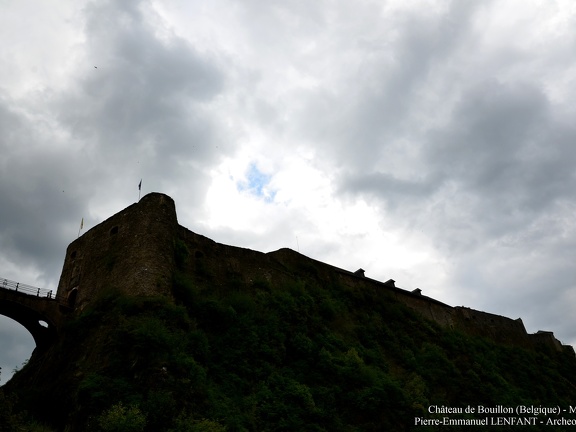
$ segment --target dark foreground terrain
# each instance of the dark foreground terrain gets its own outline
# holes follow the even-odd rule
[[[429,424],[445,417],[461,425],[472,420],[489,422],[493,426],[450,426],[449,430],[567,430],[572,428],[546,425],[548,419],[571,419],[570,407],[576,404],[576,359],[572,353],[506,346],[441,327],[425,319],[388,295],[385,289],[342,286],[334,279],[316,277],[314,268],[292,269],[295,276],[274,284],[261,280],[245,282],[233,277],[212,285],[211,269],[197,267],[193,275],[186,266],[189,252],[183,243],[175,247],[177,268],[174,272],[172,296],[130,297],[110,287],[67,322],[57,343],[43,353],[36,352],[26,366],[0,390],[0,431],[163,431],[180,432],[203,431],[429,431],[443,428]],[[562,415],[516,411],[518,407],[560,407]]]

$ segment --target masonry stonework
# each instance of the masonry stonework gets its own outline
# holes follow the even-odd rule
[[[58,287],[58,295],[67,298],[71,306],[80,310],[101,291],[116,289],[130,295],[169,295],[171,291],[172,275],[174,264],[174,241],[178,226],[174,201],[164,194],[152,193],[145,196],[137,203],[130,206],[91,229],[68,246]]]
[[[178,224],[174,202],[168,195],[152,193],[145,196],[137,203],[130,206],[96,226],[71,243],[68,247],[58,288],[58,295],[67,298],[71,308],[81,310],[103,290],[117,290],[125,294],[140,296],[170,295],[176,269],[194,277],[196,282],[209,289],[217,290],[233,281],[240,287],[261,281],[274,286],[303,278],[312,278],[322,283],[333,283],[383,294],[403,304],[430,320],[446,328],[457,329],[472,335],[491,339],[495,342],[529,348],[544,346],[556,351],[568,350],[574,352],[572,347],[563,345],[549,332],[539,332],[533,335],[527,333],[521,319],[513,319],[463,307],[453,307],[423,295],[421,290],[408,291],[396,287],[393,280],[382,282],[368,278],[362,269],[352,272],[309,258],[295,251],[284,248],[273,252],[265,253],[218,243],[204,236],[197,234]],[[177,246],[186,257],[181,262],[176,262]]]

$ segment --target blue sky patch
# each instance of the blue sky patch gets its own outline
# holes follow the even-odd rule
[[[246,181],[239,182],[237,186],[239,191],[247,191],[253,195],[263,199],[267,202],[273,201],[276,192],[271,190],[267,187],[272,177],[263,173],[259,170],[255,163],[251,163],[246,174]]]

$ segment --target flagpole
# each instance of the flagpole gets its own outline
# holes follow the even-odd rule
[[[141,191],[142,180],[141,178],[139,185],[138,184],[139,194],[138,201],[140,201]]]
[[[80,226],[78,233],[78,238],[80,234],[81,229],[82,231],[83,225],[83,218],[82,218]]]

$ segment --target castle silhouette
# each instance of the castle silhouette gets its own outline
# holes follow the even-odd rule
[[[149,193],[138,202],[128,207],[93,228],[69,245],[66,256],[58,289],[58,296],[69,298],[70,305],[81,310],[97,292],[107,286],[112,286],[129,295],[170,295],[173,271],[176,265],[175,258],[176,241],[182,242],[190,252],[185,271],[200,277],[198,270],[210,268],[212,275],[210,283],[216,285],[225,283],[232,278],[248,283],[258,279],[274,283],[293,276],[296,269],[313,268],[319,280],[336,280],[340,284],[376,290],[388,295],[444,327],[455,328],[472,335],[486,337],[497,342],[530,348],[539,345],[545,345],[556,351],[573,350],[571,346],[561,344],[552,332],[540,331],[534,334],[528,334],[521,319],[513,319],[464,307],[453,307],[422,294],[421,290],[408,291],[396,287],[393,279],[383,282],[367,278],[362,269],[352,272],[323,263],[286,248],[266,253],[217,243],[178,224],[174,201],[169,196],[158,193]]]

